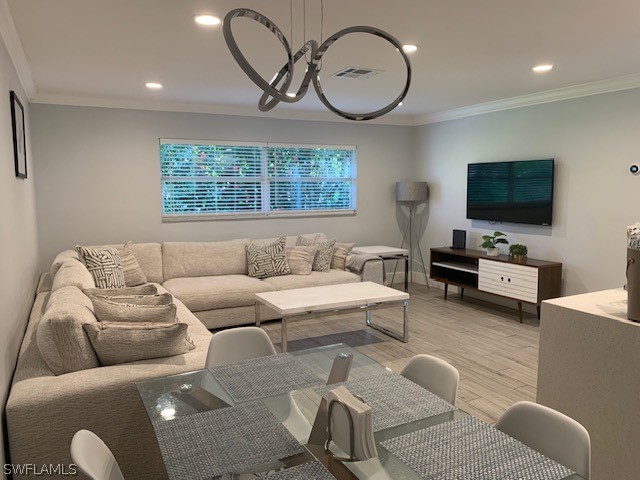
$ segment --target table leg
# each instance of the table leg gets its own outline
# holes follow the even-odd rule
[[[405,270],[404,287],[405,292],[408,292],[409,278],[409,258],[408,256],[404,258],[405,260]]]
[[[460,299],[463,300],[464,294],[464,288],[460,288]]]
[[[371,320],[371,314],[370,310],[366,309],[366,325],[391,337],[406,343],[409,341],[409,317],[408,313],[409,305],[409,301],[405,300],[403,303],[403,329],[402,333],[389,329],[380,325],[374,324]]]
[[[523,313],[522,302],[518,301],[518,307],[519,319],[520,323],[523,323]]]
[[[259,302],[255,302],[255,321],[256,327],[260,327],[261,322],[260,313],[260,304]]]
[[[281,321],[281,352],[283,353],[287,352],[287,319],[283,317]]]
[[[406,343],[409,341],[409,301],[405,300],[403,303],[403,342]]]
[[[447,300],[448,288],[448,283],[445,282],[444,287],[444,298],[445,302]]]

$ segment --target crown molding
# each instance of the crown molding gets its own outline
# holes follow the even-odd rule
[[[640,74],[632,74],[610,79],[582,84],[515,97],[458,108],[436,113],[423,115],[416,118],[416,125],[435,123],[488,113],[571,99],[582,97],[631,89],[640,88]]]
[[[356,122],[339,117],[328,111],[320,111],[277,109],[267,112],[260,112],[257,107],[249,106],[178,102],[169,102],[149,100],[119,99],[92,97],[85,97],[38,93],[32,98],[31,103],[76,106],[125,109],[173,112],[226,115],[295,120],[348,123],[353,124],[373,124],[407,126],[416,126],[416,116],[398,116],[388,115],[364,122]]]
[[[0,0],[0,33],[18,76],[20,82],[30,102],[36,94],[36,89],[30,68],[27,61],[26,56],[17,32],[15,28],[7,0]]]

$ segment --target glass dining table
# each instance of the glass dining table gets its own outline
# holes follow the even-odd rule
[[[378,456],[365,461],[345,462],[336,459],[345,455],[334,443],[330,444],[330,451],[325,450],[326,428],[326,404],[323,400],[322,385],[306,386],[286,392],[270,394],[269,383],[264,384],[261,391],[267,393],[254,398],[242,389],[243,385],[237,382],[235,391],[230,390],[225,370],[204,369],[196,371],[138,382],[136,386],[157,436],[170,480],[226,479],[241,480],[257,478],[312,478],[308,476],[285,475],[313,462],[322,464],[332,476],[319,478],[393,480],[420,480],[424,478],[397,455],[385,447],[391,439],[470,417],[466,412],[458,409],[401,423],[374,432]],[[389,369],[345,344],[336,344],[292,352],[287,354],[327,384],[337,357],[352,356],[348,377],[350,381],[365,380],[389,373]],[[243,449],[263,450],[278,442],[267,436],[252,443],[249,432],[252,426],[250,420],[244,428],[240,424],[254,411],[269,411],[281,425],[297,446],[289,455],[270,458],[246,455]],[[227,458],[226,463],[194,448],[210,439],[190,433],[181,422],[192,420],[197,424],[204,414],[230,412],[238,409],[238,415],[232,424],[217,423],[211,438],[230,451],[222,452],[218,458]],[[254,458],[259,459],[256,464],[234,463],[234,457]],[[183,443],[183,451],[170,450],[166,445],[175,445],[177,436]],[[576,473],[556,479],[579,480],[583,478]],[[188,446],[189,439],[193,439],[194,449]],[[235,379],[242,381],[242,371]],[[260,429],[260,423],[256,420],[255,429]]]

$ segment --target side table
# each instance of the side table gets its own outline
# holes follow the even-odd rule
[[[405,260],[404,292],[408,292],[409,272],[409,253],[407,249],[385,246],[375,245],[377,246],[365,246],[355,247],[352,249],[352,253],[359,254],[364,254],[377,256],[384,260]],[[385,283],[386,279],[384,279]]]

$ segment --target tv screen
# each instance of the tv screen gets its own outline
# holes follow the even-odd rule
[[[482,220],[541,225],[552,225],[554,171],[554,159],[469,164],[467,180],[467,218]]]

